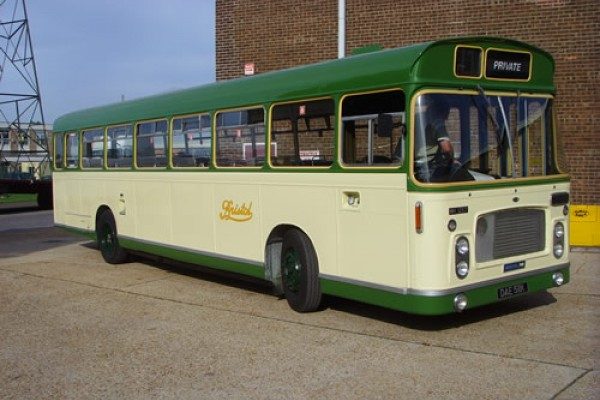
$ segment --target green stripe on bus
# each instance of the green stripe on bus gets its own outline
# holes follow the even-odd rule
[[[442,315],[455,312],[453,303],[456,293],[438,296],[430,296],[411,294],[403,294],[386,291],[381,289],[373,288],[322,278],[320,282],[323,293],[400,311],[424,315]],[[527,295],[554,287],[552,276],[555,272],[561,272],[564,276],[564,284],[568,283],[570,279],[570,271],[567,267],[556,271],[544,272],[540,274],[507,281],[462,292],[468,297],[468,309],[498,302],[498,289],[512,285],[523,283],[527,283],[528,289]]]
[[[180,249],[176,249],[166,246],[138,241],[133,239],[119,237],[119,243],[122,247],[127,249],[156,255],[167,258],[186,263],[195,264],[257,278],[264,279],[264,268],[248,263],[210,256],[190,251]]]

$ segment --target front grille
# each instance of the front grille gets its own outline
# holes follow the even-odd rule
[[[545,218],[544,211],[539,209],[510,209],[483,215],[478,219],[476,237],[476,260],[480,262],[536,252],[543,250],[545,242]]]

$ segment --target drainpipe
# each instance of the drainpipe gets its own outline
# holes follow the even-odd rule
[[[346,11],[346,4],[345,0],[338,0],[338,58],[340,59],[345,57],[345,46],[346,42],[345,35]]]

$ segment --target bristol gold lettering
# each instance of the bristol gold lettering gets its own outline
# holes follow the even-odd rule
[[[243,203],[240,205],[235,203],[231,200],[224,200],[222,203],[222,210],[219,215],[221,220],[228,220],[236,222],[243,222],[251,220],[253,217],[252,206],[252,202],[248,203],[250,204]]]

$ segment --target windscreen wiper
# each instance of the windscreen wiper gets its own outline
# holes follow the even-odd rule
[[[512,141],[510,135],[509,125],[508,121],[501,98],[497,96],[500,109],[504,124],[504,128],[502,130],[499,124],[492,112],[490,110],[492,106],[482,87],[479,85],[476,85],[481,97],[485,100],[487,106],[486,109],[488,115],[492,120],[495,126],[495,128],[498,146],[498,157],[505,152],[504,145],[504,138],[507,138],[511,160],[512,170],[512,177],[515,178],[516,174],[514,159],[514,154],[512,146]]]

